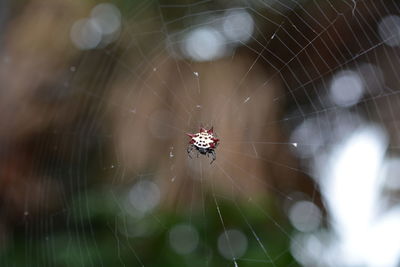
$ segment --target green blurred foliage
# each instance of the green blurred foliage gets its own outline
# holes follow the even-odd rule
[[[5,266],[142,266],[175,266],[233,266],[233,262],[222,257],[218,251],[217,240],[224,229],[218,214],[213,195],[205,196],[205,209],[194,209],[189,213],[165,209],[160,209],[141,218],[133,216],[126,205],[126,190],[116,189],[111,185],[107,187],[95,188],[77,195],[66,212],[48,220],[44,219],[37,227],[37,235],[31,233],[31,238],[27,239],[23,228],[17,229],[11,246],[1,254],[2,261]],[[251,201],[246,202],[234,201],[219,198],[217,203],[222,214],[226,229],[239,229],[248,237],[248,247],[244,256],[236,260],[240,266],[286,266],[295,264],[288,250],[290,239],[288,235],[292,230],[288,224],[276,220],[283,216],[276,210],[271,198],[255,202]],[[172,226],[182,223],[190,224],[198,230],[200,238],[196,250],[186,255],[177,254],[169,245],[168,233]],[[259,242],[264,246],[269,255],[265,254]],[[253,234],[254,230],[260,241]]]

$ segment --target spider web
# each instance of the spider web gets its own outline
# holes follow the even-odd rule
[[[30,204],[26,203],[22,234],[16,236],[14,245],[6,246],[3,266],[15,266],[17,252],[22,250],[29,265],[114,266],[379,266],[397,266],[400,248],[392,243],[398,216],[395,194],[400,188],[395,175],[398,164],[398,122],[396,118],[399,76],[397,72],[400,24],[399,4],[393,0],[338,1],[296,0],[278,1],[247,0],[230,2],[195,1],[117,1],[112,4],[121,14],[121,24],[115,37],[107,35],[92,48],[89,43],[75,42],[81,52],[78,60],[68,66],[68,88],[75,88],[68,95],[82,111],[71,127],[50,133],[53,141],[42,140],[35,153],[38,166],[49,166],[47,175],[62,180],[62,189],[50,184],[43,186],[60,192],[63,209],[49,211],[45,208],[51,197],[44,197],[43,212],[30,220]],[[211,159],[203,156],[190,158],[185,154],[188,141],[186,134],[213,126],[220,143],[216,150],[217,160],[210,165]],[[70,159],[50,158],[46,149],[52,142],[68,144]],[[352,215],[383,223],[376,229],[351,217]],[[360,247],[365,242],[373,245]]]

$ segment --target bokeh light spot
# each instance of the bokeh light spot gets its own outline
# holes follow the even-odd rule
[[[357,103],[358,103],[362,96],[363,95],[364,87],[363,81],[357,73],[353,71],[347,70],[348,71],[343,71],[336,74],[333,78],[330,89],[330,97],[332,101],[339,106],[346,107],[352,106]]]
[[[392,47],[400,45],[400,16],[390,15],[385,17],[378,23],[378,28],[379,34],[383,42],[387,45]]]
[[[219,58],[219,57],[223,56],[226,50],[225,43],[225,39],[218,31],[211,27],[200,27],[190,32],[184,41],[183,50],[186,56],[196,61],[207,61]]]
[[[180,225],[176,225],[170,230],[169,235],[169,241],[171,246],[176,253],[181,254],[187,254],[192,252],[197,248],[199,241],[199,235],[197,230],[193,226],[185,224],[178,224]]]
[[[247,249],[248,243],[248,241],[246,235],[242,232],[238,230],[234,229],[230,229],[220,234],[219,238],[218,239],[218,249],[220,253],[224,258],[229,259],[235,259],[240,257],[244,255]]]

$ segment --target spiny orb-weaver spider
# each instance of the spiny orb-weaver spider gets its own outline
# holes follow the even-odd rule
[[[212,156],[212,160],[209,164],[213,163],[216,158],[216,154],[215,149],[217,147],[219,139],[216,138],[213,132],[213,128],[212,126],[209,130],[205,130],[202,126],[199,133],[192,134],[188,133],[187,134],[191,139],[189,143],[190,144],[187,149],[188,156],[192,159],[191,152],[196,149],[197,154],[197,158],[199,154],[206,155],[207,157]]]

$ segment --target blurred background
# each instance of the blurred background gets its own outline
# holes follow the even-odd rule
[[[0,9],[0,266],[374,266],[383,267],[398,266],[400,261],[400,208],[399,204],[400,178],[399,70],[400,66],[400,3],[395,0],[216,0],[116,0],[112,1],[46,0],[1,0]],[[185,133],[197,133],[201,127],[213,128],[220,141],[215,162],[204,156],[189,158],[186,151],[189,140]]]

